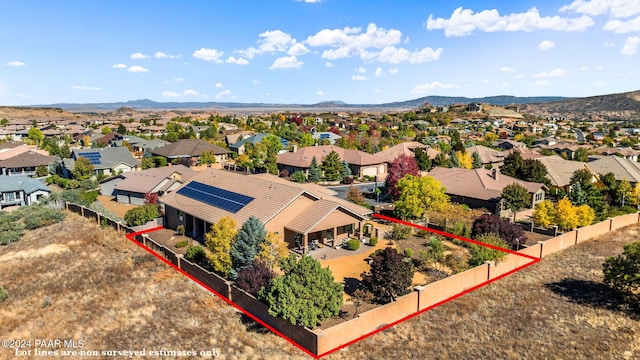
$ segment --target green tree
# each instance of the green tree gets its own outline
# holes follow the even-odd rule
[[[311,163],[308,172],[308,180],[312,182],[316,182],[321,181],[322,177],[322,170],[318,164],[317,161],[316,156],[312,157]]]
[[[306,132],[301,134],[298,143],[300,147],[306,147],[313,146],[315,143],[315,139],[312,134]]]
[[[445,194],[445,189],[439,181],[430,176],[419,177],[411,175],[407,175],[399,180],[395,187],[399,190],[400,195],[398,199],[395,203],[395,212],[398,217],[405,219],[413,219],[422,218],[426,211],[437,211],[441,209],[449,203],[449,196]]]
[[[101,133],[106,135],[107,134],[111,134],[113,130],[108,126],[105,126],[101,128]]]
[[[432,164],[435,167],[449,167],[449,160],[447,156],[443,153],[442,152],[438,154],[437,154],[435,158],[433,159]]]
[[[457,168],[461,167],[461,165],[458,157],[455,150],[452,149],[450,153],[449,154],[449,163],[451,168]]]
[[[519,152],[515,151],[510,154],[504,159],[503,164],[500,168],[500,172],[505,175],[513,177],[518,178],[518,174],[524,166],[524,160]]]
[[[507,206],[513,213],[514,217],[513,221],[516,222],[516,213],[524,208],[528,207],[531,202],[531,196],[528,191],[525,187],[516,183],[514,183],[503,187],[502,198]]]
[[[35,144],[39,146],[40,142],[44,139],[44,135],[42,131],[40,129],[36,128],[32,128],[28,130],[28,139],[32,140]]]
[[[472,164],[474,169],[477,169],[482,168],[483,164],[480,156],[478,152],[476,151],[477,152],[473,152],[472,156],[473,164]]]
[[[270,134],[264,138],[261,143],[265,149],[266,157],[264,161],[264,166],[270,174],[278,175],[277,162],[277,156],[280,150],[282,150],[282,142],[276,135]]]
[[[71,158],[71,154],[72,154],[71,150],[68,144],[64,144],[60,149],[60,156],[63,158]]]
[[[581,148],[583,147],[579,148],[574,152],[574,160],[577,161],[584,162],[588,162],[588,152],[586,148]]]
[[[215,271],[225,276],[227,276],[232,267],[232,262],[230,253],[232,244],[236,237],[236,223],[231,217],[227,216],[220,219],[217,223],[213,224],[209,232],[205,234],[205,245],[209,251],[207,257],[214,271]]]
[[[324,177],[329,181],[334,181],[340,179],[340,175],[343,169],[342,162],[339,155],[336,151],[332,151],[322,159],[322,163],[321,168],[324,173]]]
[[[281,262],[281,269],[285,274],[273,279],[269,288],[262,288],[257,296],[269,306],[269,314],[282,318],[295,325],[302,325],[313,329],[323,320],[338,314],[343,301],[343,288],[342,284],[335,282],[331,271],[327,268],[322,268],[318,261],[309,256],[304,256],[299,260],[292,254]]]
[[[159,215],[158,206],[153,204],[148,204],[139,207],[133,208],[129,210],[125,213],[124,219],[128,226],[138,226],[146,224],[147,222],[157,218]]]
[[[235,241],[232,246],[230,252],[232,263],[232,268],[229,273],[230,279],[235,280],[238,272],[245,267],[251,264],[254,260],[259,250],[260,246],[265,240],[267,233],[264,226],[258,218],[254,216],[251,216],[245,221],[240,229],[237,233]]]
[[[143,170],[153,168],[155,167],[155,162],[153,158],[145,158],[141,159],[141,169]]]
[[[615,290],[623,293],[627,295],[632,295],[640,286],[640,242],[633,242],[624,246],[624,252],[616,257],[610,257],[603,263],[604,283]]]
[[[117,129],[117,133],[122,135],[126,134],[126,128],[123,124],[119,124],[118,128]]]
[[[383,302],[388,302],[393,301],[398,297],[407,294],[411,285],[415,270],[412,262],[409,258],[405,259],[404,255],[400,253],[394,248],[388,247],[373,256],[371,261],[370,270],[361,274],[363,286],[373,294],[378,301]]]
[[[342,168],[340,176],[341,176],[342,178],[353,175],[351,170],[348,163],[347,164],[346,160],[343,160],[342,163]]]
[[[297,171],[290,175],[291,179],[292,180],[298,183],[305,183],[307,179],[305,173],[302,171]]]
[[[414,157],[418,165],[420,171],[428,171],[431,169],[432,163],[431,159],[429,157],[428,153],[422,148],[418,147],[413,150],[414,152]]]
[[[216,161],[215,153],[212,151],[206,151],[208,152],[203,152],[199,158],[198,163],[202,165],[214,164]]]
[[[504,251],[494,248],[475,244],[471,244],[469,250],[470,256],[469,261],[469,265],[475,266],[480,265],[488,261],[499,261],[505,258],[507,253]],[[499,248],[509,249],[509,245],[504,240],[492,233],[488,233],[477,237],[477,241]]]
[[[88,159],[84,157],[80,156],[76,159],[72,173],[73,178],[77,180],[83,180],[91,178],[94,174],[94,167]]]

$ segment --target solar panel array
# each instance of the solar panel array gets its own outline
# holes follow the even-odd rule
[[[79,156],[83,157],[89,160],[91,164],[96,165],[100,164],[101,162],[101,154],[98,152],[86,152],[84,153],[80,153]]]
[[[229,191],[195,181],[193,181],[177,191],[177,194],[182,195],[206,204],[234,213],[238,212],[240,210],[255,198]]]

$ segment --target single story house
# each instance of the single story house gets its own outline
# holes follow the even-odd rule
[[[156,156],[162,156],[168,159],[168,163],[182,159],[191,160],[192,163],[196,163],[203,154],[208,152],[214,154],[217,163],[221,163],[227,161],[230,151],[221,147],[199,139],[182,139],[173,143],[151,150],[151,153]]]
[[[14,176],[0,175],[0,209],[10,206],[25,206],[33,204],[39,201],[41,198],[49,195],[51,191],[45,184],[38,180],[25,176]]]
[[[531,195],[531,199],[530,208],[534,208],[536,204],[544,200],[545,196],[545,186],[542,184],[524,181],[508,176],[501,174],[498,169],[487,170],[483,168],[477,169],[447,168],[435,167],[428,174],[442,183],[451,199],[451,201],[466,205],[472,208],[484,208],[497,215],[502,216],[507,216],[509,211],[501,197],[503,189],[508,185],[516,183],[521,185],[526,188]]]
[[[616,180],[625,180],[633,185],[639,183],[640,183],[640,163],[616,156],[603,156],[586,164],[595,173],[602,175],[606,174],[610,172],[614,174]]]
[[[147,169],[136,172],[130,172],[121,174],[104,180],[100,182],[101,188],[101,195],[108,196],[114,196],[117,202],[121,203],[137,205],[143,205],[145,193],[156,193],[161,196],[163,194],[174,190],[194,176],[197,172],[183,165],[173,165],[164,167]]]
[[[314,156],[319,166],[322,162],[322,159],[333,151],[337,152],[341,159],[347,162],[353,175],[358,177],[367,176],[384,176],[387,171],[387,165],[385,160],[375,155],[364,152],[358,150],[346,149],[333,145],[326,145],[322,146],[314,146],[295,149],[295,151],[279,154],[277,158],[277,162],[279,170],[285,169],[291,174],[297,171],[302,171],[307,173]]]
[[[239,155],[245,154],[246,150],[246,144],[250,143],[254,145],[261,143],[266,137],[273,134],[265,133],[257,133],[259,134],[254,134],[250,136],[242,138],[242,139],[230,145],[229,144],[229,148],[234,151]],[[278,137],[283,149],[286,149],[288,146],[288,140]]]
[[[136,171],[140,165],[140,161],[133,157],[127,148],[121,147],[109,147],[105,148],[76,149],[72,151],[71,159],[63,159],[62,163],[64,176],[68,178],[71,177],[71,173],[75,168],[75,163],[78,158],[83,157],[89,160],[94,167],[94,174],[96,177],[109,176],[121,173]]]
[[[288,243],[290,247],[302,250],[304,254],[309,252],[310,244],[323,243],[330,246],[338,244],[340,240],[362,234],[363,223],[372,212],[368,209],[354,204],[323,192],[312,192],[308,188],[292,182],[288,183],[271,179],[266,175],[255,177],[227,171],[208,168],[197,174],[176,190],[161,196],[160,201],[164,208],[166,228],[176,229],[180,225],[185,226],[185,231],[195,238],[201,240],[214,224],[224,217],[229,216],[234,219],[238,228],[251,216],[257,217],[264,225],[267,231],[273,232]]]
[[[416,148],[422,148],[426,152],[430,159],[434,158],[440,153],[439,151],[419,142],[415,141],[409,141],[400,143],[381,151],[374,154],[382,160],[389,164],[391,163],[402,154],[412,157],[416,157],[414,152]]]
[[[557,155],[548,156],[537,158],[545,166],[547,170],[546,178],[549,178],[552,188],[563,188],[566,192],[570,191],[570,181],[573,175],[576,171],[585,169],[592,172],[587,163],[576,161],[567,160]]]
[[[32,176],[36,175],[36,168],[39,166],[48,166],[53,162],[53,158],[33,150],[28,150],[28,151],[20,153],[12,157],[0,161],[0,175],[6,175],[13,176],[17,175]]]
[[[342,138],[343,137],[339,135],[332,132],[316,132],[312,133],[312,135],[314,139],[316,139],[319,144],[323,144],[326,140],[330,145],[335,145],[336,141]]]

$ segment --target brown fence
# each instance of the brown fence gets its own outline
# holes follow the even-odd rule
[[[316,355],[323,354],[352,341],[422,310],[428,309],[468,290],[479,286],[488,281],[510,272],[532,261],[530,258],[508,254],[505,259],[497,263],[487,263],[448,277],[442,280],[423,286],[391,303],[383,305],[362,313],[352,319],[328,328],[312,330],[301,326],[294,325],[283,319],[271,316],[268,312],[268,307],[249,294],[235,287],[233,283],[186,260],[182,256],[144,236],[138,234],[135,239],[149,247],[198,280],[300,345]],[[605,220],[599,223],[563,234],[520,250],[519,252],[539,259],[577,244],[629,225],[637,224],[640,220],[640,212]],[[77,205],[67,203],[67,209],[100,222],[101,216],[93,211]],[[106,219],[106,224],[130,233],[135,231],[111,219]],[[428,227],[441,228],[432,223]]]

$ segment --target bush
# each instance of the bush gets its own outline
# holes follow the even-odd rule
[[[186,235],[185,234],[185,226],[183,225],[178,225],[176,228],[177,235],[178,234],[182,236]]]
[[[279,175],[280,177],[284,177],[285,178],[289,176],[289,174],[288,170],[284,169],[283,169],[279,172]]]
[[[57,211],[53,209],[40,205],[30,206],[20,210],[20,214],[23,219],[24,227],[29,230],[33,230],[60,222],[64,220],[65,214]]]
[[[254,260],[250,265],[240,270],[237,275],[236,285],[240,288],[253,295],[257,295],[261,288],[268,288],[275,275],[263,262],[257,261]]]
[[[1,286],[0,287],[0,303],[4,302],[6,300],[8,296],[8,292]]]
[[[359,241],[356,239],[351,239],[347,241],[347,248],[348,250],[352,250],[354,251],[359,249],[360,245],[360,241]]]
[[[469,253],[470,253],[469,265],[474,266],[480,265],[488,261],[499,261],[505,258],[507,253],[503,251],[479,245],[471,244]],[[492,245],[501,248],[508,249],[509,245],[502,239],[496,235],[491,233],[487,233],[478,237],[476,240],[483,243]]]
[[[342,183],[345,184],[352,184],[353,182],[353,178],[349,176],[345,176],[344,178],[343,176]]]
[[[144,224],[158,217],[159,213],[157,205],[149,204],[128,210],[124,217],[124,219],[127,223],[128,226],[139,226]]]
[[[376,237],[371,237],[369,241],[369,245],[372,246],[373,246],[377,245],[378,241],[378,238]]]
[[[508,243],[513,250],[525,243],[527,239],[524,230],[517,224],[512,223],[495,215],[482,215],[476,219],[473,224],[471,237],[476,238],[484,234],[491,233],[496,235]]]
[[[82,200],[82,203],[86,204],[90,204],[89,205],[95,201],[99,195],[100,194],[98,190],[90,190],[92,191],[87,191],[82,193],[80,196]]]
[[[208,264],[206,253],[203,247],[198,245],[199,246],[188,245],[185,255],[185,259],[194,263],[204,266]]]
[[[640,242],[634,242],[624,246],[623,254],[614,257],[610,257],[603,263],[604,283],[613,289],[622,293],[631,294],[640,288]]]
[[[422,238],[426,238],[431,234],[427,230],[421,229],[416,232],[416,236]]]
[[[307,178],[304,172],[300,171],[296,171],[291,175],[291,179],[296,182],[299,183],[305,183],[307,179]]]
[[[69,180],[66,184],[66,188],[72,189],[76,189],[79,188],[80,184],[77,180],[73,179],[74,180]]]
[[[412,229],[410,226],[399,224],[393,224],[392,229],[392,233],[391,231],[390,238],[393,240],[402,240],[406,239],[411,235]]]
[[[184,240],[177,242],[175,245],[176,248],[180,248],[185,247],[187,246],[189,242],[187,240]]]
[[[411,258],[413,255],[413,250],[409,248],[405,248],[407,249],[404,249],[404,256],[408,258]]]

